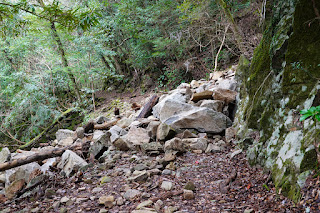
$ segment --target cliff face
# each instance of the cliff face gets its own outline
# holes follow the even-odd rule
[[[272,172],[273,180],[278,190],[296,201],[300,198],[300,189],[311,170],[317,166],[317,158],[314,143],[317,134],[319,143],[320,129],[309,119],[303,122],[299,122],[300,110],[320,105],[320,3],[315,0],[291,0],[285,1],[275,0],[267,6],[270,12],[268,16],[268,23],[261,42],[254,54],[251,64],[246,59],[241,58],[237,73],[240,84],[240,100],[235,125],[238,130],[239,143],[247,149],[247,156],[251,164],[259,164]]]

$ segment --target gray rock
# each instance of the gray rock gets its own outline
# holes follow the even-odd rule
[[[56,138],[58,141],[58,142],[68,137],[74,138],[76,135],[75,131],[74,131],[67,129],[59,129],[56,133]]]
[[[161,185],[161,189],[163,189],[167,191],[170,191],[173,187],[173,183],[169,181],[163,181]]]
[[[100,130],[96,131],[95,131],[92,138],[92,142],[90,148],[90,152],[95,158],[101,151],[101,150],[105,148],[110,146],[108,137],[107,133],[104,132]]]
[[[119,139],[116,139],[113,143],[114,146],[118,149],[122,151],[127,151],[129,150],[131,146],[128,144],[126,140],[122,138],[117,138]]]
[[[80,139],[84,138],[84,128],[82,127],[78,127],[77,126],[76,133],[77,138],[81,138]]]
[[[190,99],[192,95],[190,88],[185,88],[187,89],[180,89],[171,91],[171,94],[170,94],[166,96],[160,97],[159,103],[154,106],[153,109],[153,115],[157,118],[161,120],[160,117],[160,115],[164,112],[161,112],[163,107],[167,101],[173,100],[174,101],[182,103],[187,103]]]
[[[157,131],[156,137],[158,141],[162,141],[171,139],[175,134],[175,131],[168,125],[164,123],[162,123],[158,126]]]
[[[237,82],[233,79],[235,78],[233,77],[230,79],[222,79],[217,81],[216,84],[217,84],[219,88],[223,89],[232,90],[236,90],[237,86]]]
[[[191,110],[172,117],[165,121],[166,124],[170,125],[173,129],[177,130],[182,129],[195,129],[200,132],[215,133],[220,133],[228,127],[232,125],[232,121],[225,115],[222,113],[211,110],[207,108],[205,108],[195,107]]]
[[[60,146],[62,146],[63,147],[72,145],[74,141],[73,137],[68,137],[64,138],[58,141],[57,145]]]
[[[236,130],[232,127],[230,127],[226,129],[225,134],[226,142],[229,142],[227,143],[231,142],[231,140],[235,138],[236,132]]]
[[[189,138],[197,138],[198,136],[197,135],[193,133],[188,130],[186,130],[182,133],[181,137],[182,139]]]
[[[174,100],[170,99],[165,101],[164,102],[159,112],[159,118],[161,122],[164,122],[171,117],[177,114],[184,113],[182,112],[187,112],[195,108],[193,105],[181,102]]]
[[[63,154],[61,158],[61,160],[57,166],[58,168],[63,169],[63,170],[68,178],[73,171],[76,171],[82,167],[88,165],[88,163],[83,159],[75,153],[69,150],[66,150]]]
[[[168,169],[164,169],[162,172],[162,175],[170,175],[174,172],[173,171]]]
[[[93,121],[98,124],[102,124],[109,121],[109,119],[104,116],[100,116],[98,117]]]
[[[146,153],[156,153],[156,152],[158,153],[163,152],[163,145],[161,143],[157,142],[151,142],[149,143],[143,144],[141,147],[142,151],[144,151]]]
[[[3,147],[1,151],[0,152],[0,163],[2,163],[6,162],[10,160],[11,154],[8,148],[6,146],[4,149]]]
[[[194,194],[192,190],[188,190],[184,189],[183,192],[183,198],[187,200],[195,199],[194,198]]]
[[[128,181],[140,182],[143,182],[147,180],[150,175],[146,170],[142,171],[135,171],[131,174],[134,176],[127,178]]]
[[[219,100],[203,100],[200,105],[200,107],[205,107],[213,110],[218,112],[222,112],[224,106],[224,102]]]
[[[174,161],[176,158],[177,151],[168,151],[165,153],[164,160],[167,162]]]
[[[189,138],[185,139],[182,139],[182,143],[188,145],[186,146],[192,150],[200,150],[205,151],[207,147],[207,139],[203,138]]]
[[[124,117],[122,119],[117,122],[117,125],[121,128],[126,128],[131,125],[131,124],[134,120],[130,118]]]
[[[146,129],[150,138],[154,139],[156,138],[158,126],[159,126],[161,122],[159,121],[151,121],[148,125],[148,127]]]
[[[147,131],[145,129],[141,128],[140,128],[133,126],[129,131],[127,135],[123,136],[126,140],[126,141],[134,146],[137,145],[141,145],[145,143],[149,143],[150,139],[150,138]]]
[[[138,171],[142,171],[148,169],[148,166],[144,164],[136,164],[138,165],[134,166],[134,170]]]
[[[140,194],[142,193],[138,190],[134,189],[131,189],[127,190],[123,196],[126,200],[130,200],[135,197],[138,196],[142,195]]]
[[[206,148],[205,153],[218,153],[222,151],[223,149],[223,148],[215,144],[210,143],[209,145],[208,143],[207,150]]]
[[[121,136],[121,131],[124,130],[120,127],[116,125],[115,125],[111,127],[107,133],[107,135],[110,139],[111,144],[112,143],[116,140]]]
[[[185,152],[187,149],[187,147],[185,143],[184,144],[180,138],[174,138],[170,140],[165,142],[164,148],[165,152],[170,151],[176,151]]]
[[[242,149],[238,150],[237,150],[231,153],[230,158],[231,159],[232,159],[237,155],[241,153],[242,153]]]

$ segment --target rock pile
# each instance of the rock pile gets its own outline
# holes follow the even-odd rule
[[[79,171],[83,171],[96,160],[106,169],[113,169],[116,158],[125,156],[125,151],[134,151],[157,157],[157,163],[151,167],[144,164],[139,164],[131,171],[123,171],[128,174],[127,182],[145,182],[151,175],[171,173],[175,160],[177,156],[189,151],[196,153],[212,153],[221,152],[235,136],[234,132],[231,128],[237,94],[233,68],[228,71],[214,74],[209,81],[203,80],[193,81],[189,84],[183,83],[176,89],[160,97],[158,102],[153,108],[152,115],[146,118],[135,119],[140,112],[126,112],[115,119],[109,128],[102,130],[95,130],[87,134],[84,127],[79,127],[74,131],[61,129],[56,132],[56,140],[52,142],[51,146],[24,151],[19,150],[15,153],[11,153],[5,148],[0,153],[0,163],[40,153],[44,150],[78,144],[80,148],[76,150],[66,150],[61,157],[51,158],[41,162],[35,162],[7,170],[0,174],[0,194],[5,194],[6,199],[11,199],[18,196],[27,196],[37,187],[33,187],[45,177],[50,175],[50,168],[60,169],[63,174],[68,177]],[[99,202],[110,208],[115,203],[122,202],[111,196],[100,197]],[[129,200],[142,193],[134,189],[128,189],[122,198]],[[194,199],[193,190],[188,188],[182,192],[185,199]],[[162,190],[170,191],[173,186],[172,182],[164,181],[161,186]],[[100,116],[93,123],[102,125],[109,122],[107,118]],[[110,177],[104,177],[100,182],[107,183]],[[160,153],[164,153],[163,157],[159,157]],[[113,154],[119,152],[123,154]],[[26,192],[21,194],[21,190]]]

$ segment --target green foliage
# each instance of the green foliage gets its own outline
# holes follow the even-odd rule
[[[306,119],[310,117],[319,121],[320,121],[320,106],[315,106],[317,107],[312,107],[309,109],[305,109],[300,111],[300,113],[302,116],[300,117],[300,121],[304,121]]]

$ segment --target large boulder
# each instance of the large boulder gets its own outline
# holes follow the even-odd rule
[[[169,95],[161,96],[159,102],[153,108],[153,115],[157,118],[161,120],[160,117],[160,116],[163,112],[162,111],[163,106],[165,105],[167,101],[172,100],[176,102],[183,103],[187,103],[190,99],[192,95],[192,91],[188,87],[184,89],[181,89],[173,90]]]
[[[213,97],[215,100],[219,100],[225,102],[227,104],[228,104],[235,101],[236,100],[237,92],[232,90],[224,89],[218,89],[213,92]]]
[[[227,116],[222,113],[211,110],[207,108],[198,107],[194,107],[193,109],[176,115],[171,117],[164,122],[169,125],[176,130],[181,129],[195,129],[200,132],[214,133],[215,134],[220,133],[227,128],[232,125],[231,121]]]
[[[218,100],[203,100],[200,105],[200,107],[206,107],[213,110],[218,112],[222,112],[223,110],[224,104],[226,104],[222,101]]]
[[[165,101],[162,104],[162,106],[160,110],[159,111],[159,118],[161,122],[163,122],[167,120],[169,118],[180,113],[189,111],[195,108],[193,105],[185,103],[180,102],[175,100],[170,99]]]
[[[82,167],[87,165],[88,163],[83,159],[75,153],[69,150],[66,150],[63,154],[61,158],[61,160],[57,166],[58,168],[62,169],[65,173],[68,178],[72,172],[74,172],[81,168]]]

